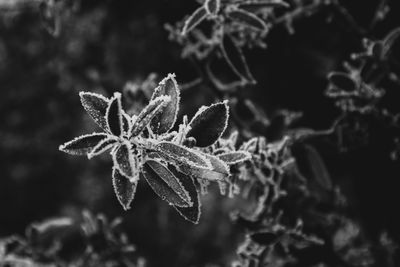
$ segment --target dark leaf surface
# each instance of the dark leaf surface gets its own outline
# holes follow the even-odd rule
[[[166,166],[155,160],[148,160],[144,165],[142,174],[150,186],[153,190],[162,200],[166,201],[170,204],[181,207],[187,207],[191,205],[190,198],[187,191],[185,190],[173,174],[168,170]]]
[[[329,81],[335,86],[338,88],[348,92],[351,92],[355,90],[356,88],[356,84],[355,82],[348,74],[339,72],[331,72],[328,77]]]
[[[90,116],[103,130],[107,130],[108,129],[105,117],[109,101],[109,100],[104,97],[101,95],[89,92],[81,92],[79,93],[82,105],[86,111]]]
[[[234,73],[243,79],[251,83],[256,83],[249,69],[245,58],[241,50],[228,35],[225,35],[222,43],[220,46],[221,51],[224,58]]]
[[[206,157],[210,162],[213,168],[209,169],[198,167],[191,165],[185,165],[179,166],[179,169],[186,174],[192,177],[199,179],[203,179],[211,181],[224,181],[228,176],[229,178],[230,174],[229,168],[225,162],[214,156],[209,155],[205,155]]]
[[[133,199],[135,194],[138,180],[136,180],[132,182],[126,177],[120,173],[118,169],[114,168],[113,169],[113,184],[114,190],[118,200],[124,209],[124,210],[128,210]]]
[[[109,138],[108,138],[101,140],[88,154],[88,158],[90,159],[103,153],[114,146],[117,142],[115,139]]]
[[[135,161],[133,157],[132,152],[130,149],[129,144],[124,143],[119,146],[119,147],[114,153],[113,157],[114,163],[114,167],[115,167],[124,175],[128,177],[132,177],[134,176],[136,171],[135,166],[136,168],[134,161]]]
[[[175,144],[171,142],[164,141],[156,144],[155,148],[160,154],[168,159],[175,161],[178,165],[182,164],[185,165],[189,165],[196,166],[204,168],[210,168],[211,166],[208,160],[204,156],[197,152],[193,150],[186,147]]]
[[[265,231],[267,232],[259,232],[251,234],[250,233],[250,238],[254,241],[261,245],[269,246],[278,241],[280,237],[278,234],[271,232]]]
[[[201,207],[200,196],[198,191],[196,187],[195,181],[191,177],[184,174],[178,171],[175,167],[171,166],[170,165],[170,170],[178,179],[185,189],[189,194],[189,196],[193,203],[191,207],[180,207],[174,206],[178,213],[182,216],[187,220],[193,223],[197,224],[199,221],[201,212],[200,207]]]
[[[103,133],[95,133],[91,134],[80,136],[64,144],[59,147],[59,150],[69,154],[76,155],[85,155],[91,151],[100,141],[107,138],[107,135]]]
[[[170,74],[160,82],[158,86],[155,90],[151,98],[153,100],[161,96],[170,96],[170,102],[166,104],[161,114],[157,114],[154,118],[151,123],[151,128],[155,133],[160,134],[168,132],[174,125],[176,121],[177,115],[179,110],[180,98],[180,91],[177,83],[174,74]]]
[[[206,147],[211,145],[217,141],[221,136],[226,129],[229,115],[229,109],[226,102],[220,102],[207,107],[203,107],[198,111],[189,124],[191,128],[187,133],[187,137],[194,137],[196,140],[196,146],[201,147]]]
[[[111,100],[107,109],[106,116],[107,123],[109,131],[114,135],[116,136],[120,136],[123,132],[122,108],[121,103],[121,95],[117,92],[114,97]]]
[[[136,136],[141,133],[144,129],[151,121],[156,116],[162,112],[163,115],[165,113],[165,109],[164,109],[167,104],[172,99],[168,96],[160,96],[156,98],[150,101],[150,102],[142,111],[138,116],[136,120],[133,125],[131,134],[132,136]],[[161,118],[156,118],[159,119],[163,119]]]

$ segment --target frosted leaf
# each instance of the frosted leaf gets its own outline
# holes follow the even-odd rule
[[[228,35],[225,35],[221,44],[220,43],[220,48],[223,56],[233,72],[241,78],[249,82],[254,84],[255,81],[249,69],[245,58],[241,50],[233,41]]]
[[[111,100],[107,109],[105,118],[107,122],[108,128],[111,133],[116,136],[121,136],[123,132],[122,108],[121,103],[121,94],[119,93],[115,93],[113,98]]]
[[[132,128],[132,121],[131,117],[128,114],[127,115],[125,111],[122,111],[122,115],[123,127],[124,132],[127,133],[131,132]]]
[[[181,183],[169,169],[164,165],[158,161],[156,160],[148,160],[146,162],[159,177],[182,199],[187,203],[183,205],[185,207],[193,205],[189,195],[189,194],[185,189]]]
[[[208,14],[211,15],[217,15],[220,9],[220,0],[206,0],[204,5]]]
[[[118,169],[114,168],[113,169],[113,183],[114,191],[116,195],[118,200],[124,209],[125,210],[126,210],[130,209],[130,205],[134,197],[136,191],[138,180],[138,179],[133,180],[133,182],[132,182],[126,177],[120,173]]]
[[[163,108],[163,112],[155,116],[150,125],[154,133],[158,134],[162,134],[168,132],[174,125],[176,121],[179,109],[180,99],[180,91],[177,83],[175,78],[175,74],[168,74],[168,76],[161,81],[158,86],[155,90],[151,98],[153,100],[161,96],[165,95],[170,97],[170,102]]]
[[[107,138],[102,140],[87,154],[87,155],[89,159],[90,159],[101,154],[110,149],[117,143],[117,140],[116,140],[112,138]]]
[[[197,224],[200,218],[201,211],[200,209],[201,205],[199,193],[196,187],[195,181],[194,181],[192,177],[186,175],[178,171],[175,167],[171,166],[169,168],[171,172],[175,175],[181,183],[185,189],[187,191],[192,202],[193,203],[191,207],[180,207],[174,206],[178,213],[182,216],[187,220],[193,223]]]
[[[214,156],[208,155],[205,154],[206,157],[210,162],[213,168],[209,169],[203,168],[191,165],[184,165],[178,166],[179,169],[186,174],[192,177],[194,177],[198,179],[202,179],[212,181],[225,181],[230,175],[229,166],[228,168],[227,164],[218,158]]]
[[[179,165],[186,165],[195,166],[207,169],[211,169],[211,164],[209,160],[203,155],[194,150],[170,142],[164,141],[155,145],[155,149],[160,153],[160,155],[169,160],[173,161]]]
[[[207,107],[201,108],[194,116],[189,124],[190,129],[187,133],[186,137],[194,137],[196,140],[196,146],[201,147],[206,147],[211,145],[215,143],[221,136],[225,130],[227,126],[229,114],[229,108],[226,102],[220,102]]]
[[[63,145],[59,146],[59,150],[72,155],[85,155],[90,152],[99,142],[108,137],[108,135],[103,133],[92,133],[94,134],[89,134],[80,136],[70,141],[63,144]]]
[[[351,92],[356,90],[357,89],[357,85],[356,83],[348,74],[340,72],[332,72],[328,74],[328,79],[332,85],[333,85],[337,88],[338,88],[347,92]]]
[[[136,168],[137,168],[135,163],[136,163],[133,153],[130,148],[130,144],[128,143],[123,143],[112,153],[114,163],[114,167],[118,169],[124,176],[129,177],[134,177],[135,173],[137,172]]]
[[[163,200],[168,202],[169,204],[181,207],[188,207],[192,204],[188,192],[180,184],[177,179],[167,168],[159,162],[155,160],[149,160],[143,165],[142,174],[145,179],[156,194]],[[170,184],[173,179],[174,183],[173,188]],[[179,193],[175,191],[176,189]]]
[[[252,159],[251,158],[251,154],[245,151],[236,151],[234,152],[230,152],[218,155],[219,158],[223,161],[229,165],[232,165],[244,162],[244,161]]]
[[[264,21],[254,14],[252,13],[239,8],[234,8],[236,9],[233,9],[228,12],[228,16],[232,19],[248,26],[254,29],[258,30],[263,31],[267,29],[267,26]]]
[[[172,141],[177,134],[177,132],[175,131],[171,131],[173,132],[170,132],[166,134],[159,136],[159,140],[166,141]]]
[[[107,109],[109,102],[109,100],[103,96],[99,94],[88,92],[80,92],[79,94],[82,106],[83,106],[86,111],[90,116],[103,130],[107,130],[108,128],[105,117]]]
[[[281,0],[248,0],[250,1],[245,1],[239,4],[239,7],[247,11],[257,11],[261,9],[261,8],[270,7],[289,7],[291,6],[287,3]]]
[[[206,8],[203,6],[199,8],[186,20],[181,34],[184,35],[185,35],[191,31],[199,24],[208,16]]]
[[[154,117],[162,112],[164,113],[164,107],[171,101],[171,97],[167,96],[163,95],[165,96],[160,96],[150,101],[150,102],[140,113],[136,119],[133,125],[132,129],[131,136],[136,136],[141,133]]]

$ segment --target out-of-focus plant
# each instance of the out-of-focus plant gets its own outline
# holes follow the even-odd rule
[[[397,144],[398,140],[396,136],[400,129],[399,118],[400,114],[393,113],[385,105],[385,96],[388,90],[384,88],[391,83],[398,87],[399,81],[399,71],[398,67],[400,62],[397,58],[393,56],[393,49],[399,45],[400,28],[393,30],[381,40],[375,40],[363,39],[363,45],[364,51],[357,54],[352,54],[353,63],[346,62],[344,65],[345,70],[331,72],[328,77],[329,83],[326,93],[327,96],[333,99],[342,112],[341,121],[338,125],[339,145],[343,151],[358,143],[365,145],[369,143],[368,138],[365,134],[369,132],[368,127],[368,121],[375,120],[379,120],[383,122],[395,132],[395,136],[393,139],[393,145],[394,149],[392,155],[393,160],[397,158],[398,152]],[[347,137],[355,134],[361,138],[358,142],[355,140],[348,142]]]
[[[0,240],[0,260],[1,266],[73,266],[124,266],[141,267],[145,266],[145,261],[137,255],[135,248],[129,241],[127,235],[122,231],[121,227],[122,219],[118,217],[110,222],[103,214],[94,215],[89,212],[84,211],[80,220],[75,220],[68,217],[49,219],[39,223],[33,223],[27,228],[25,237],[13,236]]]

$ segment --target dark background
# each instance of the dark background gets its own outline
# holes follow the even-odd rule
[[[120,91],[126,82],[143,79],[151,72],[159,73],[160,79],[170,72],[176,72],[178,83],[184,83],[196,78],[189,61],[181,59],[179,46],[169,41],[163,24],[176,22],[199,6],[195,1],[182,0],[90,1],[84,0],[76,12],[72,12],[63,19],[61,35],[55,38],[44,30],[37,12],[29,10],[16,13],[0,11],[0,237],[22,232],[29,223],[57,216],[78,217],[82,209],[105,213],[110,217],[123,216],[125,228],[139,252],[149,260],[150,266],[182,266],[229,262],[235,255],[236,242],[243,236],[229,221],[229,213],[234,210],[235,201],[213,194],[204,196],[202,217],[199,225],[193,225],[181,219],[173,209],[156,197],[146,184],[140,183],[130,211],[124,212],[115,198],[111,184],[111,162],[108,156],[90,160],[69,156],[58,151],[59,145],[75,136],[97,130],[80,105],[78,92],[82,90],[99,92],[109,96],[115,91]],[[259,84],[247,94],[269,114],[280,108],[303,112],[304,116],[299,125],[319,129],[328,128],[339,113],[333,102],[324,95],[327,84],[326,76],[330,71],[341,69],[343,61],[348,60],[351,53],[361,50],[361,37],[334,16],[331,23],[326,22],[327,12],[322,12],[295,23],[295,34],[290,35],[283,26],[276,26],[267,37],[268,49],[245,51],[249,66]],[[395,240],[400,241],[399,229],[400,221],[396,216],[400,199],[398,191],[399,164],[388,159],[384,131],[376,131],[369,146],[343,155],[328,146],[321,151],[334,180],[351,200],[351,210],[372,235],[387,229]],[[378,2],[374,0],[341,1],[362,27],[367,27]],[[182,95],[184,113],[193,114],[199,105],[211,103],[212,99],[206,88],[195,88]],[[366,37],[380,38],[399,25],[399,2],[393,0],[387,18],[378,24]],[[399,109],[400,88],[392,87],[386,102],[395,111]]]

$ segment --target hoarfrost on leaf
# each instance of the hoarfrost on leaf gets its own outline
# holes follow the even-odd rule
[[[162,113],[155,116],[151,122],[150,126],[154,133],[158,134],[162,134],[168,132],[174,125],[176,121],[179,109],[180,99],[180,91],[177,83],[175,78],[175,74],[168,74],[168,76],[161,81],[158,86],[155,90],[151,98],[153,100],[161,96],[170,96],[170,101],[163,109]]]
[[[117,143],[117,140],[113,138],[109,137],[102,140],[92,149],[90,153],[87,154],[88,158],[89,159],[90,159],[101,154],[110,149]]]
[[[59,147],[59,150],[72,155],[86,155],[101,141],[105,139],[107,139],[108,135],[103,133],[93,133],[91,134],[83,135],[76,138],[70,141],[65,143]]]
[[[229,115],[229,108],[226,102],[220,102],[207,107],[203,107],[197,112],[188,125],[190,128],[186,135],[188,137],[194,137],[196,140],[196,146],[201,147],[205,147],[209,146],[213,144],[221,137],[225,130],[227,126]]]
[[[147,160],[143,167],[142,173],[145,179],[153,190],[161,199],[166,201],[170,204],[180,207],[188,207],[192,205],[189,194],[182,186],[173,174],[168,170],[166,166],[159,162],[155,160]]]
[[[174,206],[178,213],[182,216],[187,220],[195,224],[199,222],[201,212],[200,207],[201,207],[200,196],[198,190],[196,186],[196,182],[193,178],[182,173],[178,171],[175,167],[171,166],[169,169],[178,179],[188,193],[191,200],[193,204],[189,207],[182,207]]]
[[[210,161],[203,155],[196,151],[180,145],[175,144],[171,142],[164,141],[155,145],[154,149],[160,153],[164,157],[180,165],[189,165],[202,168],[208,169],[212,168]]]
[[[182,30],[182,35],[185,35],[191,31],[199,24],[205,19],[207,18],[208,14],[206,8],[203,6],[194,11],[194,12],[185,22],[184,26]]]
[[[205,153],[205,157],[211,162],[212,168],[208,169],[191,165],[186,165],[178,166],[179,169],[186,174],[197,179],[200,179],[212,181],[225,181],[230,175],[229,166],[228,168],[227,164],[218,158],[217,157],[206,154]]]
[[[130,209],[130,205],[133,200],[135,194],[138,181],[137,179],[133,181],[130,180],[122,174],[120,172],[117,168],[113,168],[113,174],[112,172],[114,190],[118,200],[124,209],[125,210],[126,210]]]
[[[150,101],[150,102],[140,113],[136,119],[132,127],[131,137],[132,136],[136,136],[142,132],[146,126],[150,123],[153,118],[162,112],[164,113],[166,109],[164,109],[169,102],[171,102],[171,98],[170,96],[162,95]]]
[[[108,128],[111,133],[116,136],[121,136],[123,132],[123,126],[122,111],[121,98],[121,94],[119,93],[115,93],[113,98],[111,100],[107,109],[106,114],[106,119]]]
[[[135,159],[132,151],[130,148],[131,144],[124,142],[118,146],[114,152],[113,150],[113,155],[114,167],[118,169],[124,176],[131,178],[135,176],[137,171],[137,167],[135,163]]]
[[[251,155],[249,152],[245,151],[236,151],[232,152],[224,153],[217,156],[223,161],[229,165],[232,165],[244,162],[244,161],[249,160],[251,159]]]
[[[234,73],[239,77],[244,80],[250,83],[255,84],[255,80],[252,75],[249,69],[248,65],[244,56],[241,49],[237,46],[229,35],[224,35],[222,43],[220,45],[220,49],[224,58]]]
[[[82,106],[83,106],[86,111],[90,116],[102,129],[106,131],[108,128],[105,117],[107,109],[109,103],[109,99],[108,99],[103,96],[99,94],[88,92],[80,92],[79,94],[81,101]]]

